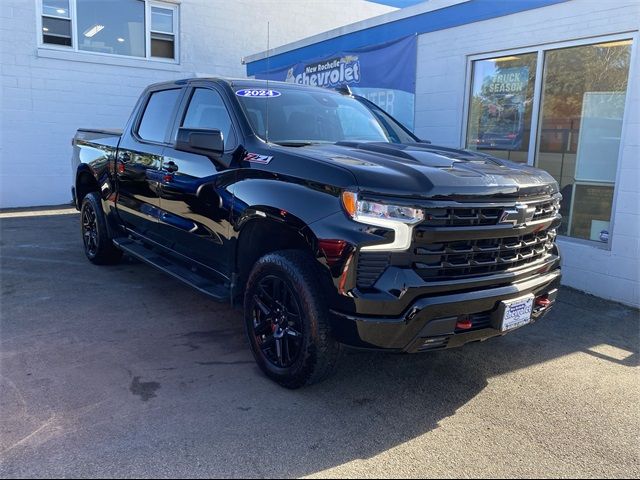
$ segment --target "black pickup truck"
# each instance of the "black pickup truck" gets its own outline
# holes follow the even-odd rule
[[[342,346],[402,352],[422,352],[454,347],[500,335],[540,318],[554,303],[560,278],[560,257],[554,239],[560,222],[558,185],[547,172],[479,153],[436,146],[419,139],[377,106],[345,89],[336,91],[284,83],[209,78],[184,80],[153,85],[144,91],[124,131],[79,129],[74,139],[74,201],[81,214],[81,228],[86,256],[95,264],[116,263],[124,253],[144,261],[219,300],[243,302],[247,336],[256,361],[266,375],[290,389],[322,380],[334,369]]]

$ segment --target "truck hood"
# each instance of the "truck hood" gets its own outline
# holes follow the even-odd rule
[[[355,176],[358,190],[382,195],[431,198],[457,198],[467,200],[480,197],[510,198],[518,198],[552,194],[558,191],[557,182],[547,172],[521,164],[495,158],[484,154],[421,143],[407,144],[340,142],[336,144],[318,144],[300,148],[300,154],[337,165],[347,169]]]

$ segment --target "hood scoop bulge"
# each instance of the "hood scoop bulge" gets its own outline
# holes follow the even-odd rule
[[[492,158],[482,154],[426,144],[417,143],[411,144],[405,144],[344,142],[337,142],[336,145],[367,152],[376,153],[391,156],[409,162],[433,168],[449,170],[455,174],[460,173],[460,169],[455,167],[467,166],[469,164],[476,164],[480,166],[496,169],[496,173],[505,166]],[[468,175],[462,174],[462,176],[474,176],[474,174]]]

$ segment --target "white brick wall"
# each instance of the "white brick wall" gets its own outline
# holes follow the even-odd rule
[[[70,162],[70,140],[78,127],[122,127],[142,89],[150,83],[190,76],[196,72],[239,77],[245,76],[245,69],[240,61],[241,57],[265,49],[267,24],[269,20],[272,47],[393,10],[388,7],[360,0],[183,0],[180,4],[180,65],[169,65],[152,61],[109,58],[88,53],[57,54],[37,48],[36,19],[36,0],[0,0],[1,121],[0,128],[0,208],[64,203],[70,200],[71,173]]]
[[[640,25],[640,3],[636,0],[574,0],[569,2],[419,36],[416,96],[416,134],[439,144],[457,147],[461,146],[466,79],[467,56],[520,48],[535,47],[545,44],[626,32],[637,32]],[[640,144],[640,48],[636,46],[632,66],[628,106],[626,110],[613,220],[611,250],[579,243],[570,239],[560,239],[563,258],[563,283],[584,291],[631,305],[640,306]]]

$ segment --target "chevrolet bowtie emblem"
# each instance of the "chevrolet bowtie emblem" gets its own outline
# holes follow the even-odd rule
[[[503,224],[510,223],[516,226],[524,226],[533,219],[536,210],[534,206],[529,206],[525,204],[518,203],[514,208],[509,208],[505,209],[500,219],[499,223]]]

